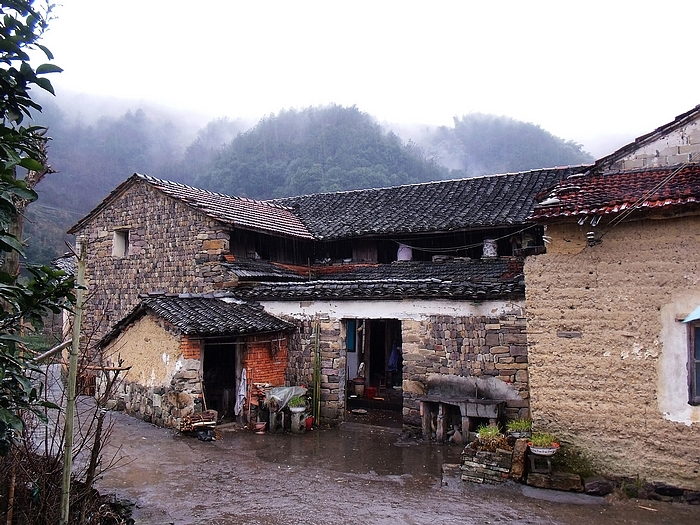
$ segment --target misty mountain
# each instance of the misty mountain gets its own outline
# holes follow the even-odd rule
[[[199,172],[195,180],[196,186],[224,193],[259,199],[323,192],[390,186],[441,179],[448,175],[449,171],[426,157],[414,143],[405,144],[394,132],[384,130],[373,117],[353,107],[330,105],[323,107],[310,107],[300,111],[292,109],[264,118],[253,128],[239,135],[230,143],[220,148],[208,168]]]
[[[471,176],[524,171],[546,167],[586,164],[594,161],[592,155],[583,151],[582,146],[572,141],[566,141],[555,136],[538,126],[506,117],[476,113],[454,118],[454,127],[441,127],[424,137],[423,147],[439,163],[452,169],[464,172],[467,176]]]
[[[68,104],[61,107],[55,99],[41,99],[44,110],[36,120],[50,129],[49,162],[56,172],[47,176],[38,186],[39,200],[28,207],[25,234],[28,243],[27,260],[31,263],[45,263],[65,251],[66,230],[87,213],[135,171],[224,193],[262,199],[311,193],[395,185],[489,173],[516,171],[592,161],[579,145],[555,137],[537,126],[490,115],[470,115],[455,119],[455,126],[433,129],[414,140],[403,141],[397,134],[379,125],[373,117],[353,107],[329,106],[284,111],[263,118],[252,129],[242,120],[217,119],[198,130],[177,115],[149,107],[104,115],[90,115],[79,106]]]

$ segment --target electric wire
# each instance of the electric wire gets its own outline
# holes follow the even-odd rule
[[[410,248],[413,250],[425,252],[446,253],[462,250],[466,250],[481,247],[485,244],[483,241],[477,243],[466,245],[446,247],[419,247],[407,244],[403,241],[392,239],[392,241]],[[533,228],[535,228],[539,225],[533,224],[514,232],[511,232],[502,236],[491,239],[497,241],[517,235]]]

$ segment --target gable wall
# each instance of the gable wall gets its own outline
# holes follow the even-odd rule
[[[625,222],[609,231],[597,246],[587,247],[585,235],[590,226],[581,228],[574,222],[548,225],[546,233],[552,241],[546,254],[527,258],[525,267],[529,349],[531,408],[535,426],[555,432],[565,441],[580,447],[602,472],[665,482],[687,488],[700,489],[699,463],[700,407],[688,406],[687,373],[688,352],[685,327],[679,321],[700,303],[700,217],[685,217],[673,219]]]
[[[628,170],[640,168],[669,166],[687,162],[691,160],[697,163],[700,159],[700,123],[694,121],[666,135],[639,149],[616,162],[613,166],[614,169]],[[693,158],[688,157],[692,154]]]
[[[86,277],[90,297],[85,307],[85,326],[99,338],[138,304],[138,294],[156,291],[175,293],[198,293],[212,291],[224,273],[217,270],[219,255],[229,249],[229,236],[220,223],[206,217],[178,201],[165,196],[146,183],[136,183],[89,222],[75,237],[84,236],[88,243]],[[127,228],[130,232],[129,256],[119,257],[112,256],[113,231]]]

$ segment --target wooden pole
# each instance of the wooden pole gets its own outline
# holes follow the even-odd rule
[[[83,300],[86,260],[86,242],[83,238],[78,243],[77,279],[76,284],[76,302],[71,349],[69,360],[65,418],[65,440],[62,487],[60,525],[68,525],[69,521],[70,491],[73,446],[74,417],[75,410],[76,386],[81,324],[82,320]]]

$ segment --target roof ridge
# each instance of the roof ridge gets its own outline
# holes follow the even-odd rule
[[[522,176],[537,173],[542,173],[587,167],[592,167],[594,164],[578,164],[572,165],[557,166],[520,171],[479,175],[468,177],[464,177],[412,183],[381,187],[379,188],[361,188],[349,190],[343,190],[328,192],[320,192],[270,199],[264,202],[277,202],[303,198],[320,195],[337,195],[368,192],[379,192],[393,189],[435,185],[453,182],[461,182],[469,180],[491,179],[494,178],[512,176]]]
[[[174,186],[207,194],[212,196],[221,197],[257,204],[261,204],[281,209],[289,210],[290,208],[276,203],[271,200],[262,200],[239,196],[235,195],[231,195],[202,188],[170,180],[158,178],[150,175],[138,173],[133,174],[146,182],[156,185],[169,186]]]

